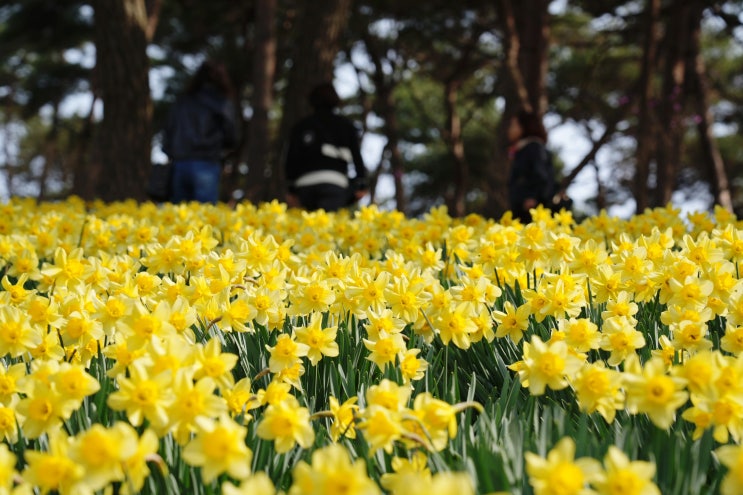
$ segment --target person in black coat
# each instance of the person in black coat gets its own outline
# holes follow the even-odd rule
[[[285,172],[288,185],[287,203],[291,206],[299,206],[308,210],[336,211],[351,204],[360,199],[367,193],[367,172],[360,152],[359,133],[352,121],[334,112],[340,103],[340,99],[331,83],[324,83],[313,88],[309,95],[309,100],[314,110],[312,114],[302,119],[292,128],[285,160]],[[355,176],[352,181],[349,177],[349,166],[352,162],[355,170]]]
[[[509,180],[509,194],[510,208],[513,213],[513,217],[519,219],[524,223],[531,222],[531,215],[529,210],[540,204],[550,207],[555,189],[555,181],[552,157],[546,147],[547,135],[544,126],[540,117],[533,113],[524,111],[520,111],[510,119],[508,130],[509,154],[511,165]]]
[[[171,180],[171,201],[175,203],[185,201],[197,201],[207,203],[217,203],[219,196],[219,189],[224,155],[236,147],[237,141],[236,109],[231,100],[232,88],[224,66],[212,61],[206,61],[200,67],[191,81],[184,95],[179,98],[171,108],[163,135],[163,150],[173,164],[173,170]]]

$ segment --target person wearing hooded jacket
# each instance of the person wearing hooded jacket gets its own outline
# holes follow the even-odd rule
[[[340,99],[331,83],[322,83],[313,88],[309,95],[309,101],[314,110],[312,114],[302,119],[292,128],[285,160],[285,172],[288,185],[287,203],[291,206],[299,206],[307,210],[315,210],[336,211],[351,204],[360,199],[367,193],[366,177],[367,173],[360,151],[358,130],[351,120],[334,112],[340,103]],[[349,178],[348,169],[351,162],[355,170],[355,178]]]
[[[171,202],[196,201],[206,203],[216,203],[219,198],[219,187],[225,154],[237,145],[236,111],[230,99],[232,92],[231,85],[224,66],[212,61],[206,61],[200,66],[183,95],[178,99],[170,110],[163,136],[162,148],[173,164],[171,183]]]
[[[510,207],[514,218],[520,219],[524,224],[531,221],[530,209],[535,208],[540,204],[550,208],[555,190],[555,181],[552,157],[546,147],[547,134],[541,119],[536,114],[522,110],[511,118],[508,129],[509,155],[511,162],[508,186]]]

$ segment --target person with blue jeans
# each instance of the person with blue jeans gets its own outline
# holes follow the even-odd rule
[[[223,65],[207,60],[200,67],[187,88],[184,95],[177,100],[171,109],[163,135],[163,150],[173,164],[170,201],[174,203],[189,201],[196,201],[204,203],[216,203],[219,198],[219,189],[224,155],[236,146],[237,140],[236,112],[231,100],[232,90],[227,73]]]

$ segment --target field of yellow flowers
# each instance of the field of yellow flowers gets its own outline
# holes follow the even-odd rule
[[[333,214],[289,210],[281,203],[225,205],[86,204],[74,198],[53,204],[14,199],[0,207],[0,494],[377,494],[585,494],[626,495],[743,493],[743,288],[738,267],[743,259],[743,224],[723,210],[684,216],[670,206],[622,221],[603,214],[576,224],[570,215],[534,210],[534,222],[524,226],[506,217],[494,222],[474,215],[455,220],[439,207],[418,220],[370,207]]]

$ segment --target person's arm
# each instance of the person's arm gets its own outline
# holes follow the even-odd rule
[[[350,149],[353,159],[353,161],[356,174],[355,183],[355,189],[354,193],[357,199],[360,199],[367,194],[369,185],[368,182],[368,172],[365,166],[360,150],[360,141],[358,132],[355,126],[351,123]]]
[[[173,156],[173,138],[175,122],[174,112],[174,108],[171,108],[167,116],[164,128],[162,134],[162,143],[161,147],[163,151],[168,157],[172,162]]]
[[[538,166],[535,171],[536,175],[539,179],[539,187],[538,191],[539,195],[539,200],[542,202],[551,202],[554,191],[554,169],[551,156],[549,152],[544,145],[541,145]]]
[[[222,114],[222,118],[223,134],[224,136],[222,145],[224,150],[232,150],[236,147],[238,138],[237,125],[237,119],[236,110],[231,101],[227,100],[226,99]]]
[[[531,143],[523,150],[526,154],[525,160],[530,164],[529,171],[530,185],[527,192],[526,202],[530,203],[530,207],[535,207],[538,202],[548,200],[552,192],[554,177],[550,158],[544,145],[540,143]]]
[[[292,183],[301,175],[302,169],[301,170],[302,162],[300,152],[300,148],[301,144],[299,138],[299,133],[296,127],[290,131],[288,143],[286,147],[284,165],[286,180],[291,190]]]

